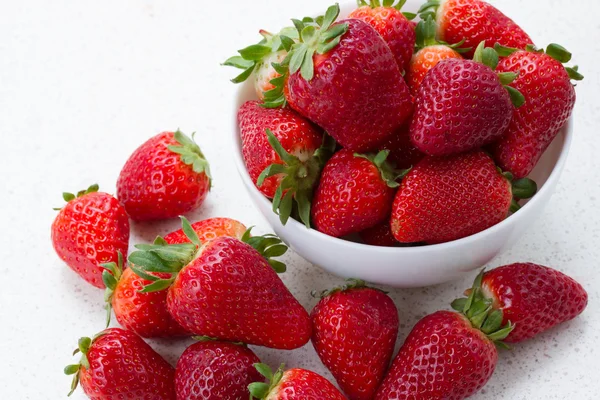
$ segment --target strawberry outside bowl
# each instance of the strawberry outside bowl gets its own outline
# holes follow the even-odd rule
[[[344,278],[358,278],[372,283],[401,288],[429,286],[455,280],[483,266],[515,244],[527,229],[531,227],[540,216],[554,193],[567,159],[573,136],[573,117],[563,127],[530,176],[538,185],[538,193],[523,205],[519,211],[500,223],[477,234],[458,240],[446,243],[416,247],[396,247],[392,248],[372,246],[328,236],[313,229],[308,229],[301,223],[290,218],[286,225],[282,225],[277,214],[272,211],[271,201],[262,195],[251,180],[247,172],[242,156],[240,135],[237,120],[237,111],[244,102],[257,99],[251,78],[239,87],[234,103],[235,108],[232,128],[235,163],[242,180],[252,200],[280,238],[298,254],[313,264],[331,273]],[[402,11],[415,12],[423,2],[416,0],[408,0]],[[350,13],[355,7],[355,2],[347,2],[341,5],[340,19]]]

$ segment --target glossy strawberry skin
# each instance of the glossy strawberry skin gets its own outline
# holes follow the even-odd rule
[[[144,143],[132,154],[121,171],[117,184],[117,196],[124,206],[131,219],[138,221],[146,221],[173,218],[198,208],[204,201],[210,188],[210,178],[204,173],[196,173],[191,166],[183,163],[180,155],[169,150],[167,146],[178,145],[173,132],[163,132]]]
[[[222,236],[232,237],[240,240],[247,229],[245,225],[236,220],[228,218],[211,218],[193,223],[191,226],[198,236],[200,242],[204,243]],[[178,230],[168,234],[164,237],[165,241],[170,244],[176,244],[189,243],[189,240],[181,228]]]
[[[481,150],[469,153],[444,157],[427,157],[413,168],[403,180],[393,204],[391,224],[394,235],[399,242],[404,243],[425,242],[431,244],[447,242],[469,236],[482,231],[502,221],[507,217],[512,199],[511,184],[497,169],[490,157]]]
[[[398,312],[392,300],[383,292],[370,288],[356,288],[335,293],[323,298],[312,311],[311,316],[313,327],[312,343],[323,364],[330,370],[341,388],[350,400],[371,400],[383,378],[393,354],[399,326]]]
[[[259,359],[251,350],[244,346],[226,342],[206,341],[193,344],[186,349],[178,361],[175,376],[176,400],[236,400],[249,398],[248,384],[261,381],[262,377],[255,368],[253,364],[260,363]]]
[[[425,157],[425,154],[418,150],[411,141],[409,132],[410,124],[405,124],[400,128],[380,146],[381,149],[390,151],[388,158],[388,160],[394,163],[397,168],[402,169],[407,169],[414,166]]]
[[[310,320],[308,314],[288,290],[264,257],[250,246],[234,238],[220,237],[205,244],[200,255],[181,270],[168,292],[167,303],[170,312],[181,325],[196,335],[206,336],[223,340],[251,344],[280,349],[292,349],[300,347],[307,343],[311,334]]]
[[[439,311],[421,319],[415,326],[405,341],[376,395],[374,400],[398,400],[402,399],[423,400],[439,399],[460,400],[469,397],[481,389],[487,382],[493,373],[497,362],[498,355],[494,344],[481,332],[471,327],[471,323],[463,316],[457,313],[446,311]]]
[[[379,34],[367,23],[354,19],[339,21],[339,23],[348,23],[349,29],[342,37],[340,44],[326,54],[314,56],[314,77],[308,82],[297,72],[290,75],[284,88],[286,98],[290,106],[323,128],[339,143],[350,150],[363,152],[373,150],[407,120],[412,110],[410,94],[391,51]]]
[[[346,400],[346,398],[336,387],[323,377],[311,371],[303,369],[290,369],[284,373],[279,385],[272,390],[266,398],[268,400]]]
[[[458,43],[465,39],[464,44],[460,47],[472,49],[464,55],[471,58],[476,48],[482,41],[486,41],[486,47],[492,47],[497,43],[507,47],[523,49],[529,44],[533,44],[531,38],[513,21],[493,6],[481,0],[444,0],[437,13],[438,33],[440,39],[448,43]]]
[[[99,338],[95,339],[87,355],[91,369],[81,366],[80,382],[87,396],[93,400],[141,399],[150,400],[175,400],[174,377],[175,369],[139,337],[133,333],[119,328],[106,329]]]
[[[411,93],[414,96],[416,96],[419,88],[427,73],[441,61],[447,59],[462,59],[462,56],[458,52],[447,46],[442,44],[438,45],[428,46],[420,50],[412,56],[406,77],[405,77]]]
[[[59,257],[73,270],[89,283],[96,287],[105,288],[102,278],[103,269],[99,264],[117,262],[118,253],[127,254],[129,244],[130,228],[129,220],[124,208],[113,196],[102,192],[87,194],[69,201],[64,208],[60,210],[52,225],[51,232],[53,246]]]
[[[494,158],[500,167],[504,170],[509,171],[517,178],[525,177],[530,174],[544,152],[570,117],[576,101],[576,94],[567,72],[561,63],[545,54],[519,51],[501,60],[497,72],[514,72],[519,74],[516,80],[511,85],[518,89],[526,98],[525,104],[514,112],[514,116],[506,133],[501,139],[490,147]]]
[[[350,13],[349,18],[358,19],[367,23],[371,26],[379,33],[391,50],[401,70],[407,70],[409,64],[413,53],[416,39],[415,28],[413,24],[403,15],[401,11],[393,7],[378,7],[362,6]]]
[[[313,199],[312,214],[315,228],[321,232],[334,237],[339,237],[358,232],[371,227],[385,220],[389,215],[394,196],[395,189],[389,187],[381,177],[379,169],[369,160],[355,156],[353,152],[343,148],[331,158],[323,170],[319,184]]]
[[[410,128],[411,141],[420,151],[433,156],[440,156],[461,153],[478,148],[499,139],[506,131],[510,123],[514,108],[507,90],[502,85],[496,73],[490,68],[484,65],[470,60],[447,59],[440,62],[430,70],[421,85],[415,100],[415,111]]]
[[[387,220],[375,226],[367,229],[360,232],[359,235],[363,243],[374,246],[387,247],[395,247],[399,245],[399,243],[395,238],[391,230],[390,222],[391,221]]]
[[[485,273],[482,282],[482,289],[485,296],[494,300],[494,307],[503,311],[504,318],[503,325],[509,321],[515,326],[513,330],[504,341],[511,343],[520,342],[533,337],[559,324],[574,318],[583,312],[587,305],[588,299],[587,293],[581,285],[571,278],[553,269],[531,263],[517,263],[494,269]]]

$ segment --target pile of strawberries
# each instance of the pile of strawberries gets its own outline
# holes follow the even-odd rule
[[[499,223],[520,208],[519,201],[534,196],[538,187],[528,177],[556,135],[571,116],[576,97],[573,82],[583,79],[577,67],[564,67],[572,55],[557,43],[540,50],[520,27],[494,7],[480,0],[429,0],[418,12],[422,20],[417,24],[410,20],[417,15],[400,12],[405,1],[360,0],[358,8],[338,22],[339,6],[331,6],[323,17],[298,19],[275,35],[261,30],[262,40],[224,62],[244,71],[232,81],[239,83],[253,76],[258,99],[241,105],[238,116],[243,156],[250,177],[265,196],[273,200],[273,208],[285,225],[290,216],[334,238],[358,233],[366,244],[388,246],[443,243],[472,235]]]

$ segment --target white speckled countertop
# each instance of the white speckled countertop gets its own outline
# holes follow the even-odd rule
[[[51,208],[62,204],[60,192],[77,190],[97,181],[105,191],[114,192],[116,178],[126,158],[142,141],[163,130],[179,128],[186,132],[198,131],[196,137],[212,164],[214,188],[203,208],[190,216],[190,220],[227,215],[266,231],[268,227],[245,193],[228,152],[234,88],[227,80],[236,72],[218,65],[237,49],[255,41],[258,28],[277,28],[290,17],[306,15],[325,6],[322,0],[296,2],[269,0],[241,1],[144,0],[118,1],[0,1],[0,133],[4,150],[0,158],[2,286],[0,293],[0,397],[4,399],[56,400],[66,397],[70,379],[62,374],[62,367],[74,360],[69,355],[81,335],[92,335],[103,328],[102,292],[84,283],[56,258],[48,234],[55,213]],[[491,266],[526,260],[546,264],[564,271],[584,284],[591,298],[587,311],[579,318],[502,354],[493,380],[474,399],[516,400],[555,399],[597,399],[600,395],[599,311],[600,301],[600,135],[600,105],[595,101],[600,90],[600,25],[597,20],[600,6],[595,0],[549,0],[542,2],[511,0],[494,1],[517,20],[539,43],[560,42],[572,51],[587,79],[579,85],[574,147],[559,187],[544,215],[513,249],[494,261]],[[391,291],[401,318],[400,343],[419,317],[444,307],[470,283],[471,279],[423,289]],[[308,293],[341,283],[293,254],[286,255],[289,271],[282,278],[309,311],[316,302]],[[280,363],[312,369],[329,377],[309,344],[296,352],[281,352],[255,348],[258,355],[273,367]],[[134,224],[132,241],[149,240],[178,226],[176,220],[151,226]],[[173,363],[188,342],[151,341],[152,345]],[[84,399],[80,390],[71,398]]]

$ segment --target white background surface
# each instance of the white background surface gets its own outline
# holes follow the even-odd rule
[[[76,191],[97,181],[104,190],[113,193],[118,173],[130,153],[147,138],[163,130],[198,131],[196,138],[213,166],[214,188],[203,208],[189,216],[193,220],[227,215],[266,232],[269,228],[245,195],[228,151],[232,116],[231,101],[235,88],[228,81],[236,71],[218,65],[237,49],[258,41],[258,28],[276,30],[291,17],[307,16],[329,4],[320,0],[288,1],[116,1],[16,1],[0,0],[0,133],[2,142],[0,189],[1,286],[0,291],[0,399],[61,399],[67,395],[70,379],[62,374],[63,366],[76,360],[69,355],[81,335],[92,335],[103,328],[102,292],[84,283],[56,257],[48,235],[55,213],[51,208],[62,205],[61,191]],[[503,351],[494,377],[476,399],[597,399],[600,392],[599,362],[600,322],[598,315],[600,284],[599,137],[600,109],[595,97],[600,90],[598,3],[593,0],[550,0],[543,2],[508,0],[495,2],[528,31],[538,44],[557,41],[571,50],[587,79],[579,85],[574,147],[558,190],[545,214],[513,249],[492,263],[491,267],[518,261],[536,261],[563,270],[585,284],[591,302],[583,316],[509,351]],[[471,279],[424,289],[391,291],[401,318],[400,342],[419,318],[446,305],[471,283]],[[317,302],[308,295],[312,289],[325,289],[341,281],[320,271],[292,253],[286,257],[289,272],[282,278],[309,311]],[[285,361],[289,367],[305,367],[327,375],[310,345],[291,353],[254,348],[258,355],[273,366]],[[175,228],[177,221],[149,225],[133,224],[132,241],[150,240]],[[188,342],[151,341],[152,345],[173,363]],[[83,400],[82,390],[72,397]]]

